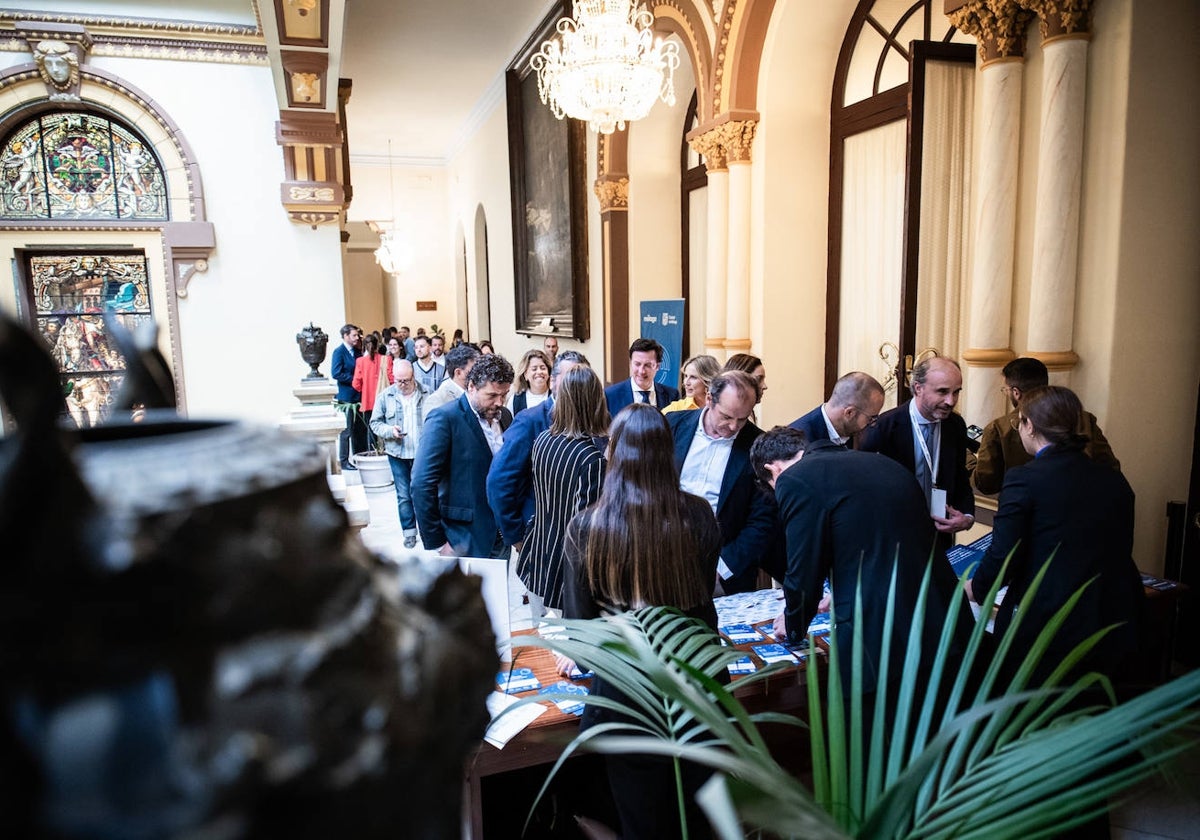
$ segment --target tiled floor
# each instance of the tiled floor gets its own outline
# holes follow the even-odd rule
[[[1174,786],[1157,777],[1144,783],[1125,804],[1114,809],[1110,816],[1112,840],[1200,840],[1200,754],[1193,753],[1190,759],[1175,769]],[[385,557],[392,557],[405,554],[394,491],[390,486],[380,490],[368,490],[367,495],[371,513],[370,524],[360,532],[366,546]],[[526,589],[509,568],[509,602],[512,629],[517,630],[532,626],[528,607],[521,602]],[[347,483],[358,483],[355,473],[347,472]]]
[[[369,489],[366,494],[370,508],[370,524],[360,532],[366,546],[385,558],[401,556],[411,551],[403,548],[403,535],[400,525],[395,493],[392,486],[380,489]],[[514,574],[510,563],[509,584],[510,626],[512,630],[528,629],[532,624],[528,606],[522,603],[526,590],[524,586]],[[347,483],[359,483],[354,471],[346,471]]]

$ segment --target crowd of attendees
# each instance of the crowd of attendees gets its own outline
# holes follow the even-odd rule
[[[693,356],[681,365],[679,388],[656,381],[663,350],[654,340],[636,339],[629,348],[630,378],[604,385],[581,352],[560,349],[554,336],[520,356],[515,368],[485,341],[475,344],[401,327],[366,336],[347,324],[333,362],[341,401],[361,406],[348,412],[342,461],[346,468],[360,422],[390,457],[405,543],[453,556],[509,557],[513,553],[533,614],[590,618],[650,605],[673,606],[716,627],[715,597],[779,583],[786,600],[774,630],[781,641],[799,644],[816,612],[835,606],[839,644],[860,633],[870,664],[884,647],[904,637],[919,602],[935,637],[959,583],[945,556],[959,534],[974,527],[975,492],[1000,493],[991,546],[965,589],[970,600],[985,601],[994,585],[1009,585],[998,611],[998,630],[1013,622],[1021,599],[1046,563],[1045,577],[1023,623],[1023,644],[1086,582],[1092,581],[1059,639],[1033,666],[1034,674],[1048,675],[1063,662],[1076,642],[1115,622],[1127,625],[1098,652],[1073,665],[1118,677],[1137,652],[1142,589],[1132,556],[1134,496],[1096,422],[1069,389],[1049,385],[1048,371],[1037,359],[1016,359],[1002,371],[1013,411],[990,424],[976,441],[955,409],[963,383],[957,362],[935,355],[913,369],[908,400],[885,412],[885,388],[867,373],[851,372],[838,379],[827,400],[785,427],[759,430],[754,414],[767,388],[764,360],[743,352],[722,363],[710,355]],[[678,830],[676,813],[649,805],[665,795],[661,767],[612,760],[608,770],[625,836],[669,836]],[[882,622],[894,570],[899,622],[887,640]],[[918,599],[928,569],[929,592]],[[589,710],[584,726],[602,720]]]

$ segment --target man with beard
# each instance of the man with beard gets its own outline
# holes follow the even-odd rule
[[[511,364],[500,355],[484,355],[477,360],[468,375],[466,392],[456,401],[431,411],[426,419],[412,474],[412,492],[418,525],[423,543],[447,556],[504,557],[508,555],[487,498],[486,487],[488,473],[493,457],[503,444],[503,433],[513,419],[504,405],[515,374]]]

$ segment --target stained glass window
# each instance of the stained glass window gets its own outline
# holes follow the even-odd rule
[[[36,329],[44,340],[59,369],[70,418],[80,427],[94,426],[106,417],[124,375],[125,361],[108,332],[103,313],[111,313],[130,331],[151,318],[146,257],[140,252],[93,254],[30,254],[28,264]]]
[[[0,156],[0,217],[7,219],[95,220],[99,219],[168,220],[167,189],[161,166],[148,145],[127,126],[102,116],[81,112],[57,112],[39,116],[19,127],[6,138]]]

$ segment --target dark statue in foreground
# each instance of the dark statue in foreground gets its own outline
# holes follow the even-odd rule
[[[16,429],[0,442],[0,712],[0,814],[8,836],[57,838],[448,837],[458,833],[463,761],[487,723],[484,703],[497,667],[494,643],[477,580],[412,561],[388,568],[349,534],[344,514],[327,492],[321,455],[309,444],[236,424],[188,421],[150,411],[145,421],[67,433],[56,425],[62,398],[53,364],[34,338],[10,321],[0,319],[0,395]]]

